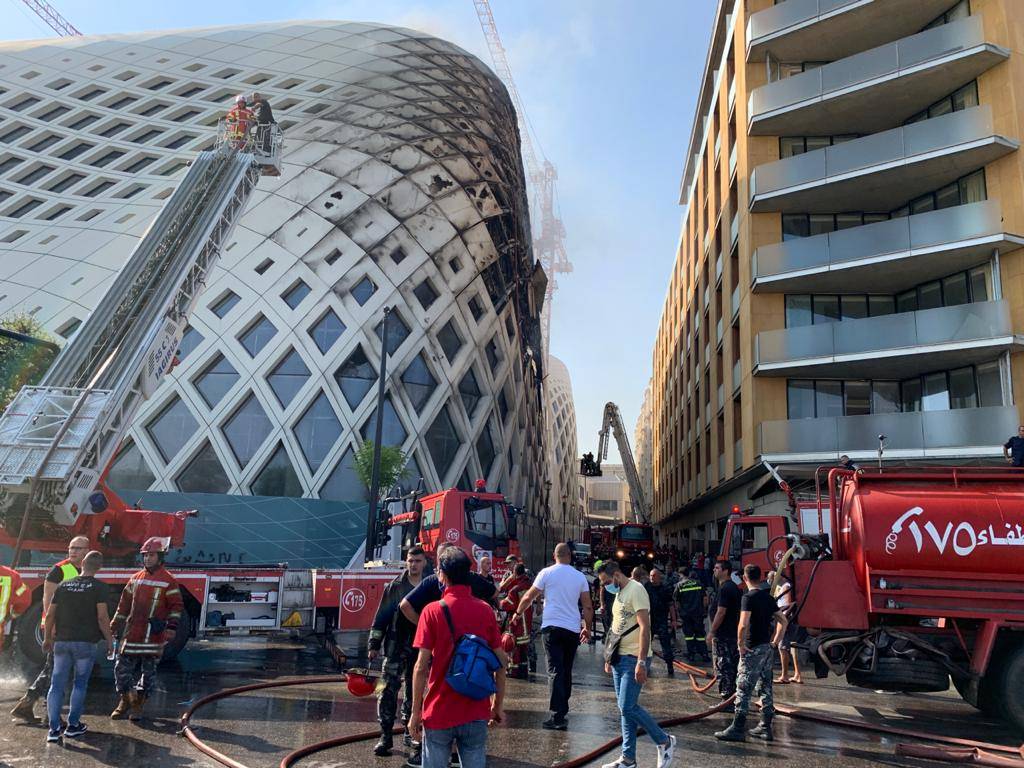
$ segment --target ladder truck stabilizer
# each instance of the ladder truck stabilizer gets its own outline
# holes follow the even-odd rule
[[[141,403],[153,394],[174,362],[186,324],[262,172],[271,176],[279,168],[280,134],[276,131],[269,151],[255,149],[252,141],[239,147],[221,138],[214,150],[200,152],[90,316],[62,350],[38,386],[24,386],[0,418],[0,511],[10,507],[17,497],[26,495],[27,513],[38,521],[40,514],[62,525],[73,526],[82,514],[90,512],[90,500],[123,440]]]

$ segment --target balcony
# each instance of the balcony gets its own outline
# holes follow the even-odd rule
[[[989,200],[775,244],[758,248],[753,255],[754,292],[824,293],[861,290],[868,292],[878,289],[878,266],[884,263],[886,291],[900,292],[913,286],[985,262],[995,249],[1002,253],[1020,248],[1024,243],[1024,237],[1004,233],[1001,210],[998,200]]]
[[[735,175],[737,166],[737,146],[734,142],[731,150],[728,162],[728,173],[730,180]]]
[[[834,461],[841,453],[856,458],[869,459],[877,454],[879,433],[887,436],[885,454],[886,458],[959,458],[979,456],[1001,456],[1003,443],[1008,435],[1015,433],[1019,419],[1017,408],[1013,406],[979,408],[774,421],[764,421],[758,427],[758,452],[762,459],[770,461]]]
[[[737,359],[733,364],[732,375],[732,383],[734,391],[739,389],[742,379],[742,371],[741,360]]]
[[[809,377],[821,374],[836,378],[902,378],[932,371],[991,360],[1004,351],[1021,349],[1013,333],[1009,302],[1001,300],[953,306],[762,332],[755,340],[755,374],[763,376]]]
[[[950,0],[788,0],[749,16],[747,32],[747,61],[761,61],[769,53],[777,61],[832,61],[915,33],[950,8]]]
[[[734,474],[740,472],[743,466],[743,455],[742,440],[738,438],[734,444],[733,453],[733,470]]]
[[[893,210],[917,196],[941,187],[1017,149],[1020,142],[995,133],[990,106],[982,105],[758,166],[751,174],[751,212],[769,211],[819,213],[848,210]]]
[[[834,62],[757,88],[749,96],[749,131],[751,135],[829,135],[847,133],[873,133],[899,124],[957,88],[968,83],[1009,56],[1008,50],[985,40],[982,17],[972,16]]]

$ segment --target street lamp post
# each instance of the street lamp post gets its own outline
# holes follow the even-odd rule
[[[381,357],[376,408],[376,420],[374,434],[374,446],[371,477],[370,498],[367,519],[367,526],[364,559],[367,563],[372,559],[376,546],[376,528],[380,478],[381,448],[383,421],[383,411],[385,394],[388,345],[388,330],[391,308],[385,305],[381,331]]]

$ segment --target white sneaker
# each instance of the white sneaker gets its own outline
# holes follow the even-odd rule
[[[611,763],[604,764],[601,768],[636,768],[637,764],[636,762],[627,762],[624,757],[620,756],[618,759]]]
[[[657,750],[657,768],[669,768],[674,760],[674,752],[677,741],[675,736],[670,735],[668,744],[664,745],[658,745]]]

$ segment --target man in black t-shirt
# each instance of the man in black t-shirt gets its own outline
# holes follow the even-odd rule
[[[418,624],[419,615],[427,604],[440,600],[443,595],[443,588],[436,574],[424,578],[417,587],[407,594],[400,604],[400,609],[404,616],[414,625]],[[472,596],[492,604],[497,593],[497,586],[473,571],[469,574]],[[438,549],[437,554],[438,560],[443,552],[452,545],[445,542]]]
[[[714,564],[713,575],[718,585],[718,591],[709,608],[710,630],[706,637],[708,645],[712,648],[714,655],[714,663],[720,696],[725,700],[736,691],[736,678],[739,661],[739,655],[737,641],[737,631],[740,615],[740,606],[742,594],[739,588],[732,580],[732,563],[728,560],[720,560]]]
[[[1003,447],[1005,460],[1012,465],[1010,466],[1019,467],[1024,466],[1024,425],[1020,425],[1018,429],[1017,435],[1010,437]]]
[[[113,650],[113,641],[109,626],[107,603],[108,586],[94,577],[104,563],[101,553],[92,550],[83,558],[81,575],[62,582],[55,592],[45,622],[44,650],[53,654],[53,674],[47,698],[49,725],[48,742],[58,741],[62,736],[76,739],[87,731],[80,719],[83,710],[90,675],[95,659],[96,643],[101,639],[105,639],[108,656]],[[66,685],[73,676],[74,681],[67,727],[61,732],[61,711]]]
[[[780,610],[767,585],[761,582],[762,574],[759,566],[750,563],[744,569],[744,580],[748,590],[742,597],[738,633],[740,660],[738,673],[734,720],[728,728],[715,734],[716,738],[725,741],[746,741],[745,725],[751,697],[760,688],[761,698],[761,721],[751,734],[767,741],[773,741],[771,725],[774,714],[773,697],[773,663],[776,649],[786,629],[787,619],[784,612]],[[776,624],[773,632],[772,626],[773,620]]]

